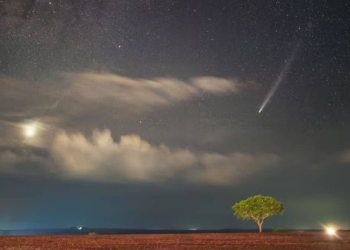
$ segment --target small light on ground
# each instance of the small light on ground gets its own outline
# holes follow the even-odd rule
[[[336,231],[335,228],[331,227],[330,227],[326,228],[326,230],[327,234],[332,236],[336,235]]]

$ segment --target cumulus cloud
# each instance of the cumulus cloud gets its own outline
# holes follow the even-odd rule
[[[80,101],[94,103],[105,102],[117,104],[138,110],[149,110],[156,107],[161,107],[173,105],[183,101],[186,101],[203,93],[210,95],[229,94],[238,91],[239,83],[235,80],[212,77],[198,77],[189,79],[187,82],[172,78],[139,79],[126,77],[108,73],[72,73],[66,75],[72,84],[72,96]]]
[[[220,184],[232,184],[247,176],[264,170],[277,164],[279,160],[277,156],[270,154],[249,154],[237,152],[225,155],[215,153],[195,152],[185,149],[172,149],[164,145],[154,146],[140,138],[138,135],[130,135],[122,136],[119,142],[114,141],[109,130],[100,131],[95,130],[90,140],[83,135],[78,133],[70,135],[63,133],[59,134],[54,141],[52,148],[52,155],[62,175],[72,178],[95,179],[95,180],[116,182],[133,181],[160,182],[170,180],[174,178],[181,178],[186,181],[190,182]]]
[[[113,141],[110,131],[107,130],[103,131],[94,131],[90,141],[81,134],[74,134],[70,136],[64,133],[57,136],[53,144],[52,151],[55,160],[62,169],[63,173],[75,177],[85,177],[89,178],[119,180],[127,179],[140,180],[150,180],[154,178],[166,178],[172,175],[176,170],[180,170],[185,166],[194,164],[195,159],[194,155],[190,152],[186,150],[171,150],[163,145],[159,147],[153,147],[138,136],[134,135],[122,136],[119,144]]]

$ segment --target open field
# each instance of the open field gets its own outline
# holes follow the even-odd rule
[[[117,249],[121,250],[154,249],[235,249],[266,250],[273,249],[296,250],[306,250],[310,249],[321,250],[350,250],[350,232],[342,232],[338,234],[339,238],[329,236],[319,232],[317,233],[266,233],[258,234],[246,233],[224,234],[174,234],[152,235],[102,235],[80,236],[4,236],[0,237],[0,250],[49,250],[53,249],[57,250],[98,249]]]

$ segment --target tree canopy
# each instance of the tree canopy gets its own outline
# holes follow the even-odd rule
[[[237,203],[232,206],[232,210],[234,211],[234,214],[238,219],[247,220],[253,219],[258,225],[259,227],[259,232],[262,232],[262,227],[263,223],[266,218],[276,214],[283,214],[284,210],[284,204],[269,196],[257,195],[248,198]]]

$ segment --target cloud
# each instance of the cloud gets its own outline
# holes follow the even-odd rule
[[[350,164],[350,149],[345,149],[347,150],[342,150],[332,153],[330,153],[322,158],[321,158],[317,164],[315,164],[314,169],[328,169],[333,166],[339,166],[339,164]]]
[[[187,82],[172,78],[164,78],[144,79],[130,78],[108,73],[71,73],[65,75],[72,84],[72,96],[77,100],[81,102],[98,103],[103,102],[125,107],[129,110],[140,111],[152,110],[154,108],[175,105],[205,93],[209,95],[226,95],[237,92],[239,85],[238,81],[234,80],[212,77],[197,77],[189,79]]]
[[[53,142],[52,151],[52,157],[59,168],[59,172],[68,178],[90,179],[113,182],[135,181],[150,182],[162,182],[178,178],[189,182],[219,184],[232,184],[247,176],[263,171],[276,165],[280,160],[277,156],[270,154],[258,154],[258,155],[235,152],[228,155],[223,155],[215,153],[207,153],[195,152],[185,149],[172,149],[164,145],[154,146],[143,140],[137,135],[130,135],[122,136],[119,142],[114,141],[109,130],[99,131],[95,129],[90,140],[80,133],[69,135],[65,133],[59,134]]]
[[[17,152],[9,150],[5,150],[0,153],[0,169],[1,173],[11,174],[18,175],[38,175],[48,173],[54,171],[50,159],[36,154],[32,152]]]
[[[215,184],[225,184],[236,183],[241,180],[241,178],[252,175],[256,173],[262,172],[277,164],[280,159],[276,155],[272,154],[247,154],[239,152],[234,152],[227,155],[223,155],[215,153],[206,153],[200,156],[200,162],[202,167],[196,170],[188,176],[189,179],[196,182],[203,182]]]
[[[91,115],[107,116],[112,113],[120,115],[129,116],[155,110],[160,108],[171,107],[190,100],[203,94],[210,95],[227,95],[238,92],[240,84],[235,80],[212,77],[198,77],[192,78],[187,81],[182,81],[172,78],[139,79],[126,77],[108,73],[68,73],[63,75],[65,79],[60,78],[51,79],[57,84],[30,83],[13,78],[4,76],[0,77],[0,86],[2,91],[0,93],[0,118],[15,120],[49,116],[61,118],[59,120],[87,117],[91,117]],[[95,112],[97,107],[99,112]]]
[[[238,82],[232,80],[220,78],[212,77],[199,77],[191,79],[192,84],[195,86],[199,89],[206,91],[209,93],[216,94],[221,94],[229,92],[233,92],[238,90]]]

